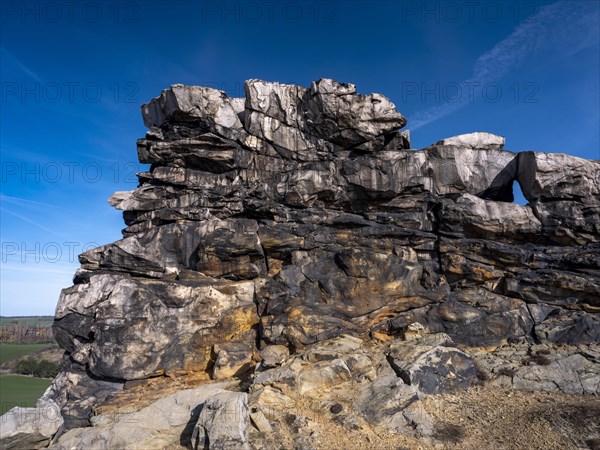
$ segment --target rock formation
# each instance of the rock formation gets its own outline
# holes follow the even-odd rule
[[[411,149],[405,119],[384,95],[358,95],[354,85],[321,78],[308,88],[256,80],[245,83],[245,98],[230,98],[223,92],[205,87],[174,85],[141,108],[148,133],[136,144],[140,162],[152,165],[133,192],[116,192],[108,201],[124,213],[123,239],[82,254],[73,286],[63,290],[56,311],[54,335],[65,352],[64,369],[45,396],[60,406],[65,434],[52,440],[57,448],[83,448],[91,441],[112,445],[165,445],[150,431],[125,443],[98,411],[136,387],[155,379],[203,373],[213,390],[197,386],[187,407],[168,396],[160,401],[179,405],[159,428],[186,427],[186,445],[196,448],[267,448],[274,421],[267,411],[288,408],[301,397],[323,402],[348,427],[366,426],[427,439],[433,424],[417,402],[422,396],[463,389],[477,381],[481,367],[517,388],[599,393],[600,289],[600,163],[566,155],[503,150],[505,138],[482,132],[447,138],[421,150]],[[500,371],[517,360],[506,355],[557,344],[568,345],[567,365],[573,379],[550,383],[552,364],[530,364]],[[318,442],[299,432],[295,446],[319,448]],[[526,206],[512,203],[515,181],[529,202]],[[137,423],[147,423],[153,405],[137,412]],[[302,416],[295,415],[286,426],[303,430]],[[235,408],[235,421],[226,410]],[[222,387],[236,381],[236,388]]]

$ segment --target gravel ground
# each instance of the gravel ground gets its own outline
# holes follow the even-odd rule
[[[431,397],[425,400],[425,407],[436,422],[436,439],[444,443],[443,448],[484,449],[600,449],[600,398],[593,396],[581,396],[541,392],[529,392],[483,387],[474,387],[460,394]]]

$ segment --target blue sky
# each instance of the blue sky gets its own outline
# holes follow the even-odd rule
[[[136,188],[135,172],[146,168],[136,161],[135,140],[146,133],[138,107],[173,83],[202,84],[223,89],[233,96],[242,96],[244,79],[259,78],[308,86],[312,80],[327,77],[356,84],[360,93],[378,92],[388,96],[408,119],[414,148],[423,147],[444,137],[475,131],[487,131],[506,136],[506,149],[558,152],[600,160],[600,26],[598,1],[469,1],[279,1],[169,1],[92,1],[80,2],[2,1],[0,36],[1,99],[0,136],[2,166],[1,221],[2,258],[0,315],[53,314],[60,289],[68,286],[78,265],[76,255],[85,249],[121,238],[122,216],[105,201],[115,191]]]

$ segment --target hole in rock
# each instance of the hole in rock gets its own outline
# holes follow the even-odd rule
[[[513,186],[514,203],[522,205],[527,205],[528,201],[525,197],[521,189],[521,187],[518,181],[514,179]]]

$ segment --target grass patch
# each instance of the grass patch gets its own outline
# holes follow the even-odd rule
[[[0,316],[0,325],[5,325],[17,322],[21,324],[26,324],[31,326],[36,325],[40,327],[45,327],[53,325],[54,316],[26,316],[18,317],[4,316]]]
[[[50,385],[52,380],[48,379],[44,379],[15,375],[8,375],[6,376],[0,376],[0,414],[3,414],[15,406],[30,407],[35,406],[36,401],[41,397],[44,392]]]
[[[52,344],[45,343],[47,344],[0,344],[0,364],[19,358],[23,357],[40,350],[52,347]]]

